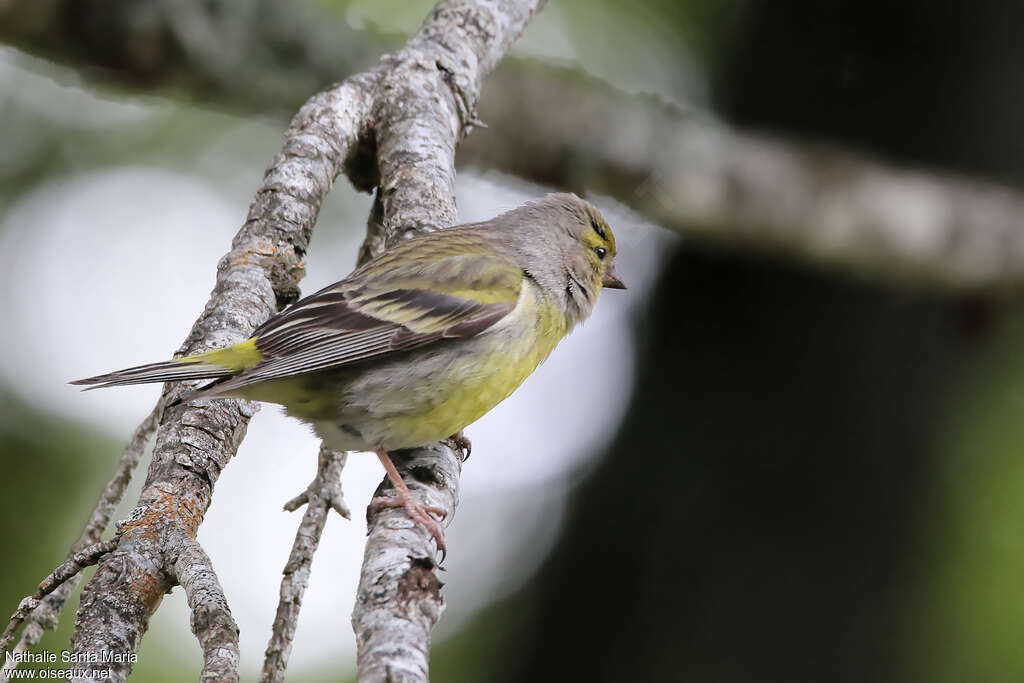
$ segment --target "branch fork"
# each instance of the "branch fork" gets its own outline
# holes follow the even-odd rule
[[[455,223],[454,156],[456,146],[476,122],[480,84],[545,0],[442,0],[406,47],[376,67],[313,96],[295,115],[228,254],[220,261],[212,296],[178,353],[191,354],[243,340],[263,321],[297,298],[304,258],[321,203],[338,175],[345,173],[358,190],[378,187],[360,259],[370,258],[403,237]],[[203,681],[238,681],[238,631],[210,559],[195,539],[220,473],[236,452],[257,405],[236,398],[174,404],[182,385],[168,385],[157,408],[136,434],[144,443],[158,423],[152,459],[136,509],[114,539],[59,567],[50,584],[88,561],[97,561],[97,572],[84,588],[72,643],[73,652],[135,652],[163,595],[177,585],[184,587],[192,613],[192,628],[203,650]],[[426,681],[430,631],[443,609],[429,531],[407,523],[398,509],[369,514],[369,534],[352,623],[357,635],[359,681]],[[307,505],[282,581],[280,602],[261,680],[282,681],[309,567],[330,508],[348,517],[339,482],[345,455],[321,450],[316,480],[285,508]],[[454,516],[462,458],[443,442],[405,452],[399,469],[427,505],[443,510],[447,522]],[[142,450],[131,445],[132,457],[118,470],[116,495],[101,498],[102,513],[86,537],[96,544]],[[123,661],[83,665],[93,674],[109,669],[109,681],[123,681],[129,675],[132,656]],[[19,607],[22,622],[39,607],[37,597]]]

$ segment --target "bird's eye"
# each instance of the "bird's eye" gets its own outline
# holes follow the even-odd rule
[[[598,246],[594,250],[599,259],[603,260],[607,254],[607,250],[603,247]]]

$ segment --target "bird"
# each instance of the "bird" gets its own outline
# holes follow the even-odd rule
[[[590,316],[601,289],[626,289],[615,268],[616,244],[612,229],[595,206],[572,193],[553,193],[488,220],[425,233],[403,241],[357,268],[348,277],[294,303],[259,326],[247,340],[223,348],[71,381],[88,389],[166,381],[213,380],[181,398],[185,401],[222,397],[241,398],[282,405],[287,414],[311,425],[326,447],[338,451],[371,451],[378,455],[395,493],[372,499],[371,509],[402,507],[413,521],[427,527],[444,557],[444,533],[434,516],[444,512],[417,502],[387,453],[452,438],[469,448],[461,432],[514,392],[568,333]]]

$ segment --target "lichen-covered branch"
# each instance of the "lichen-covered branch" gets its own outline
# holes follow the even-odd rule
[[[360,259],[366,260],[404,237],[454,224],[457,215],[454,192],[456,146],[475,123],[482,80],[494,67],[534,14],[544,5],[543,0],[501,0],[478,2],[452,0],[439,3],[415,37],[395,56],[387,60],[374,108],[374,126],[380,179]],[[411,522],[401,509],[368,512],[369,533],[352,621],[357,640],[358,679],[361,683],[428,681],[430,633],[444,607],[434,563],[435,549],[430,531]],[[457,503],[461,458],[447,443],[439,443],[392,455],[400,472],[423,504],[444,510],[446,524],[451,522]]]
[[[285,511],[293,511],[304,505],[306,509],[296,534],[293,546],[283,572],[279,601],[270,638],[265,654],[261,683],[282,683],[285,679],[285,673],[293,642],[299,613],[305,592],[308,586],[313,556],[319,544],[329,513],[332,509],[347,520],[351,515],[344,501],[341,485],[341,474],[347,458],[346,453],[332,451],[321,445],[316,476],[307,489],[284,505]]]
[[[15,613],[11,618],[0,639],[0,649],[7,651],[17,628],[39,605],[42,598],[51,594],[57,588],[73,577],[77,575],[85,568],[95,565],[101,557],[116,547],[118,541],[114,540],[93,544],[73,554],[46,577],[40,583],[35,594],[23,599]]]
[[[75,556],[87,549],[96,547],[103,532],[109,525],[115,508],[119,504],[163,413],[165,401],[161,399],[147,417],[136,429],[124,449],[113,474],[101,494],[80,537],[72,546],[69,552],[69,559],[73,560]],[[19,614],[31,598],[26,598],[12,618],[11,623],[27,620],[19,641],[12,652],[22,652],[37,644],[42,636],[44,629],[56,629],[63,606],[80,581],[81,574],[77,572],[57,585],[40,600],[32,601],[31,613]],[[0,641],[0,650],[8,651],[16,626],[9,625]],[[17,666],[17,660],[9,661],[5,659],[2,675],[6,675]]]
[[[235,683],[239,680],[238,667],[240,656],[238,637],[239,630],[231,615],[225,596],[209,557],[197,541],[181,527],[176,527],[170,532],[168,540],[175,553],[166,559],[166,570],[170,579],[184,589],[191,612],[191,628],[202,646],[204,663],[200,679],[205,683]]]
[[[208,507],[217,478],[236,451],[256,405],[239,399],[183,403],[165,411],[141,496],[130,518],[122,526],[118,548],[101,560],[96,573],[84,589],[72,644],[74,651],[134,653],[163,594],[175,584],[165,560],[187,551]],[[322,199],[344,167],[355,159],[358,139],[370,105],[366,95],[374,76],[360,75],[312,98],[295,116],[285,135],[285,143],[268,170],[229,253],[222,259],[211,299],[179,352],[192,353],[245,339],[257,325],[298,295],[297,283],[303,272],[303,259]],[[101,664],[114,669],[113,680],[124,680],[130,670],[129,661]],[[183,387],[168,384],[167,399],[180,395]]]
[[[222,259],[212,297],[179,353],[195,353],[243,339],[263,320],[297,297],[302,261],[321,202],[336,176],[344,172],[358,189],[379,185],[372,232],[364,256],[409,233],[454,222],[454,147],[474,123],[480,83],[541,4],[542,0],[452,1],[440,3],[409,46],[374,69],[312,97],[291,122],[283,148],[269,168],[230,253]],[[153,458],[137,505],[99,562],[96,574],[84,589],[71,647],[78,653],[116,652],[119,657],[101,664],[117,682],[129,675],[131,659],[163,594],[177,584],[184,586],[193,614],[193,628],[204,650],[203,680],[238,680],[238,633],[210,560],[195,539],[219,475],[236,451],[256,406],[243,400],[175,402],[190,387],[169,383],[157,411],[159,424]],[[426,680],[429,633],[441,609],[429,537],[391,510],[374,516],[363,575],[377,585],[373,597],[362,589],[353,618],[360,638],[360,680]],[[438,444],[409,453],[401,462],[415,474],[426,501],[454,514],[460,460],[447,445]],[[272,670],[283,672],[295,617],[285,614],[279,643],[272,640],[268,655]],[[304,583],[282,586],[292,594],[296,614]],[[187,13],[171,22],[180,39]],[[315,545],[296,548],[301,560],[312,556]],[[323,519],[307,515],[318,539]],[[380,645],[383,637],[393,638],[386,652]],[[412,629],[394,629],[403,620],[412,624]],[[335,476],[344,460],[333,458]],[[330,503],[340,511],[340,493]],[[394,607],[380,601],[398,600]]]

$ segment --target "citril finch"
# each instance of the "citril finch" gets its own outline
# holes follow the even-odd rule
[[[616,245],[611,229],[594,206],[572,194],[552,194],[489,220],[424,234],[401,243],[356,270],[345,279],[303,299],[266,321],[245,341],[226,348],[114,372],[73,382],[98,387],[167,381],[209,379],[214,381],[184,398],[237,397],[281,404],[288,414],[310,424],[329,449],[376,451],[398,495],[373,500],[377,507],[404,507],[412,518],[430,529],[443,552],[443,533],[428,509],[413,498],[386,452],[419,446],[456,435],[511,394],[538,366],[568,332],[588,317],[602,288],[625,289],[614,268]]]

